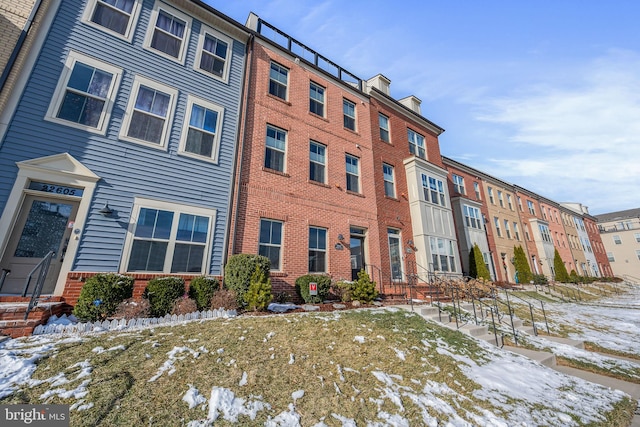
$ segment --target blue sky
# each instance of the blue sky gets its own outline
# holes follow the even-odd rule
[[[381,73],[391,80],[391,94],[396,100],[412,94],[422,99],[422,114],[446,130],[439,138],[442,154],[509,182],[522,186],[558,202],[581,202],[594,214],[640,207],[640,39],[637,28],[640,2],[620,0],[609,4],[600,0],[476,1],[370,1],[245,0],[227,1],[207,0],[213,7],[243,24],[251,11],[364,80]]]

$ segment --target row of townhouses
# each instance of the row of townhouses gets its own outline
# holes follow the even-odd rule
[[[3,44],[0,102],[0,265],[3,271],[1,294],[21,294],[27,276],[49,253],[52,259],[43,291],[74,303],[86,278],[98,272],[120,272],[136,277],[138,292],[149,278],[168,275],[221,275],[228,256],[241,253],[263,254],[270,259],[273,291],[293,293],[294,279],[308,273],[328,274],[337,279],[353,279],[362,268],[368,271],[384,290],[413,276],[424,283],[437,275],[464,276],[469,270],[469,251],[477,243],[494,280],[513,282],[516,274],[512,260],[517,245],[526,252],[532,271],[553,278],[553,251],[557,249],[568,270],[587,276],[613,275],[594,219],[581,204],[559,203],[441,155],[438,137],[445,130],[422,115],[418,97],[393,98],[388,77],[379,74],[365,81],[251,13],[244,26],[197,0],[41,0],[1,1],[7,43]]]

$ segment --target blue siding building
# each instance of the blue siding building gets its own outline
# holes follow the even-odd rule
[[[143,275],[220,275],[224,260],[245,65],[248,29],[198,1],[125,0],[113,3],[101,0],[55,1],[49,13],[55,14],[49,29],[41,33],[42,43],[29,78],[14,108],[1,114],[12,114],[9,126],[0,137],[0,268],[12,271],[0,290],[0,294],[22,293],[25,277],[48,252],[55,252],[43,293],[63,295],[69,273],[119,272]]]

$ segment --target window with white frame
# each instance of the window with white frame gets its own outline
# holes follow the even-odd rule
[[[357,157],[347,154],[345,155],[346,163],[346,182],[347,190],[352,192],[359,193],[359,160]]]
[[[354,131],[356,130],[356,118],[355,103],[352,102],[346,99],[343,99],[343,118],[344,128]]]
[[[285,173],[285,159],[286,141],[287,131],[277,128],[267,124],[266,137],[265,161],[264,164],[265,168]]]
[[[609,262],[614,262],[615,260],[614,254],[611,252],[606,252],[607,257]]]
[[[107,128],[122,73],[122,69],[84,55],[74,51],[70,51],[67,58],[55,92],[46,114],[46,119],[92,132],[104,134]]]
[[[494,195],[493,196],[493,191],[492,187],[487,187],[489,198],[491,204],[495,204]]]
[[[535,211],[535,207],[532,201],[528,200],[527,199],[527,203],[528,209],[530,214],[535,216],[536,215]]]
[[[388,117],[380,113],[379,114],[379,129],[380,139],[387,143],[390,142],[390,138],[389,119]]]
[[[530,233],[529,232],[529,228],[527,224],[524,224],[525,238],[526,236],[527,241],[531,241]]]
[[[522,201],[520,197],[520,196],[517,196],[517,201],[520,212],[521,211],[522,213],[523,209]]]
[[[616,245],[621,245],[622,243],[621,239],[619,235],[613,235],[613,240]]]
[[[133,85],[119,137],[155,147],[165,148],[167,141],[177,95],[177,90],[140,76],[136,76]]]
[[[547,216],[545,207],[543,206],[541,206],[541,210],[543,219],[547,220]]]
[[[482,229],[482,219],[480,212],[478,208],[466,205],[463,205],[463,210],[465,221],[466,226],[471,228]]]
[[[498,190],[497,193],[499,204],[501,207],[505,207],[504,206],[503,194],[502,191]]]
[[[510,210],[513,211],[514,209],[513,210],[512,198],[510,194],[506,194],[507,200],[507,204]]]
[[[183,63],[185,56],[187,43],[190,32],[191,22],[191,18],[187,15],[156,0],[151,16],[149,26],[143,46],[154,51],[159,54],[173,60]]]
[[[452,174],[452,178],[454,189],[457,193],[461,194],[465,194],[464,178],[461,176],[454,174]]]
[[[425,142],[424,136],[421,135],[410,129],[407,129],[408,136],[409,148],[410,153],[414,155],[423,159],[426,159],[426,155]]]
[[[640,250],[636,250],[636,256],[639,261],[640,259]]]
[[[394,167],[383,162],[383,174],[384,186],[385,196],[395,198],[394,170]]]
[[[504,225],[506,236],[509,239],[511,239],[511,233],[509,221],[505,219],[504,221]]]
[[[634,236],[637,243],[640,243],[640,233],[635,233]]]
[[[325,91],[325,88],[313,82],[310,82],[310,112],[322,117],[324,117]]]
[[[444,189],[444,185],[443,181],[426,175],[422,174],[421,178],[422,178],[423,193],[424,195],[425,201],[433,203],[442,206],[446,206],[445,200],[446,198],[446,194]]]
[[[327,249],[327,231],[325,228],[313,227],[309,227],[309,239],[308,262],[308,269],[309,273],[325,273],[327,270],[327,261],[326,257]]]
[[[228,72],[230,64],[230,48],[232,45],[232,39],[206,26],[202,25],[199,36],[198,43],[198,48],[194,64],[194,68],[207,74],[224,81],[228,81]]]
[[[282,240],[283,222],[264,218],[260,220],[259,243],[259,254],[270,259],[270,270],[279,271],[281,270],[281,258]]]
[[[401,242],[400,231],[396,229],[388,228],[387,230],[388,234],[389,250],[390,261],[391,275],[391,280],[397,281],[402,280],[403,276],[402,261],[402,246]]]
[[[198,207],[180,205],[152,200],[139,198],[135,200],[132,215],[132,222],[127,239],[125,262],[127,272],[195,273],[200,274],[206,274],[209,257],[216,211]]]
[[[553,241],[548,226],[543,224],[539,224],[539,229],[542,239],[544,242],[553,243]]]
[[[430,243],[433,271],[452,272],[456,272],[455,258],[454,254],[455,254],[453,241],[445,239],[433,237],[430,237]]]
[[[476,198],[476,200],[481,200],[481,195],[480,188],[478,182],[474,182],[474,190]]]
[[[520,236],[518,224],[517,222],[513,222],[514,236],[516,240],[521,241]]]
[[[502,235],[499,218],[498,217],[494,217],[494,224],[496,229],[496,233],[498,237],[502,237]]]
[[[288,76],[289,70],[277,63],[271,62],[270,66],[269,85],[269,94],[285,100],[287,99]]]
[[[132,37],[142,1],[143,0],[89,0],[83,16],[83,22],[93,25],[106,31],[130,41]]]
[[[223,108],[206,101],[189,96],[187,104],[187,114],[184,121],[183,131],[181,137],[180,152],[191,155],[200,156],[217,162],[220,140],[220,128],[223,117]]]
[[[310,160],[309,179],[314,182],[325,183],[326,154],[326,146],[322,144],[318,143],[314,141],[310,141],[310,154],[309,152]]]

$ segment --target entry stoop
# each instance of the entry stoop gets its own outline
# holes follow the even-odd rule
[[[38,305],[31,310],[26,320],[24,319],[29,303],[30,298],[26,298],[11,296],[0,297],[0,334],[14,338],[31,335],[36,326],[46,324],[49,318],[54,315],[60,316],[71,312],[71,306],[65,303],[61,297],[42,297]]]

